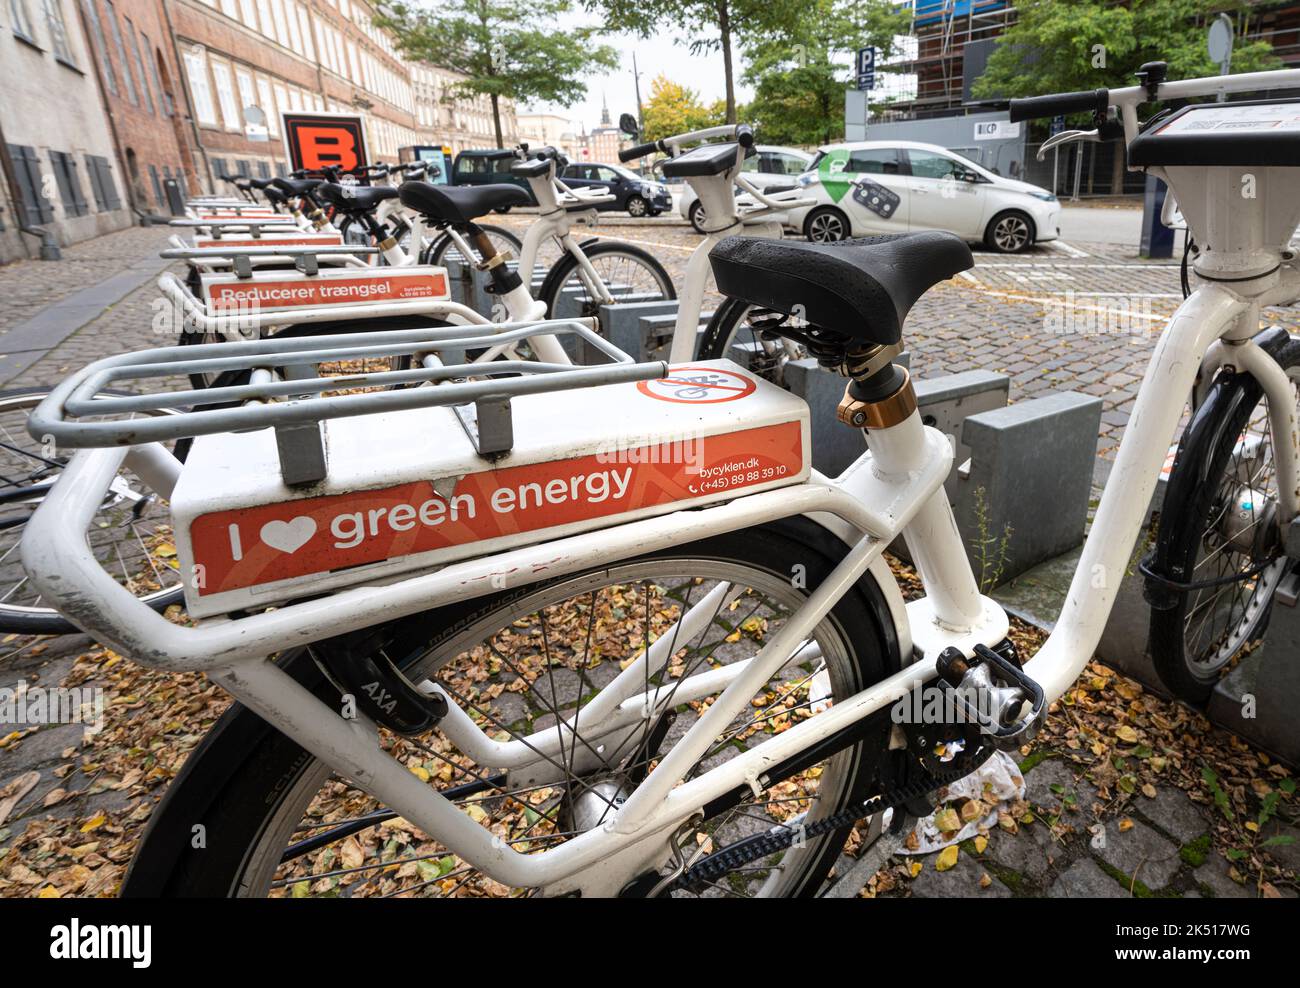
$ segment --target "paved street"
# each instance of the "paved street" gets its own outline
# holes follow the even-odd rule
[[[1104,398],[1105,407],[1097,451],[1112,456],[1157,333],[1181,297],[1177,262],[1138,260],[1132,247],[1083,241],[1080,237],[1011,258],[977,250],[976,268],[934,289],[915,307],[905,330],[914,372],[925,377],[978,367],[1011,375],[1011,400],[1071,388]],[[1228,878],[1230,863],[1209,848],[1210,817],[1178,788],[1163,786],[1157,798],[1134,801],[1116,816],[1113,796],[1099,799],[1096,785],[1072,771],[1063,746],[1027,771],[1028,802],[1034,822],[994,833],[983,853],[965,844],[955,867],[939,872],[932,858],[903,883],[890,879],[876,891],[922,897],[1040,895],[1062,897],[1138,894],[1240,896],[1255,891]],[[167,238],[167,228],[137,228],[68,249],[63,263],[27,262],[0,268],[0,293],[12,302],[0,319],[0,353],[11,334],[29,333],[53,312],[66,311],[69,322],[50,333],[48,348],[28,349],[0,358],[0,386],[51,384],[96,357],[165,343],[153,330],[156,253]],[[0,749],[0,789],[27,773],[37,772],[41,781],[16,803],[7,822],[0,823],[0,855],[45,813],[76,821],[102,813],[118,823],[143,820],[155,795],[131,795],[127,786],[103,785],[97,768],[76,755],[81,727],[66,725],[45,728]],[[49,686],[62,682],[91,643],[77,635],[54,640],[18,639],[6,643],[0,657],[0,688],[23,681]],[[635,223],[620,219],[605,225],[604,234],[638,243],[659,256],[680,283],[687,257],[698,241],[688,227],[666,220]],[[129,286],[132,279],[144,279],[97,314],[67,301],[91,286]],[[1300,332],[1300,318],[1294,311],[1273,314],[1279,323]],[[493,221],[522,229],[530,217],[513,213]],[[44,807],[56,787],[75,794]]]

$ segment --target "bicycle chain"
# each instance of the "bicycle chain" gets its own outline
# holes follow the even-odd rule
[[[769,855],[788,849],[797,840],[809,840],[851,825],[865,818],[925,796],[943,786],[957,781],[969,774],[993,754],[994,748],[984,745],[967,756],[961,754],[954,760],[955,766],[936,774],[925,768],[922,775],[911,782],[868,798],[861,803],[803,827],[787,827],[744,838],[708,855],[682,872],[674,882],[665,889],[665,893],[720,879],[728,873]]]

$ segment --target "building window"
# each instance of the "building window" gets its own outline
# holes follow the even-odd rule
[[[270,135],[278,138],[279,132],[278,112],[272,94],[271,84],[263,77],[259,76],[256,81],[257,91],[261,106],[267,117],[267,124]]]
[[[250,107],[259,107],[251,74],[242,68],[235,68],[235,74],[241,109],[245,111]]]
[[[239,4],[240,8],[241,18],[246,25],[255,29],[257,28],[257,18],[254,0],[240,0]]]
[[[44,13],[51,38],[52,47],[56,59],[73,68],[78,68],[75,61],[69,38],[62,8],[61,0],[43,0]]]
[[[149,169],[154,192],[155,200],[160,210],[165,209],[165,198],[158,171],[156,165],[150,164]]]
[[[198,123],[203,126],[215,127],[218,123],[207,73],[206,58],[202,52],[189,51],[183,54],[183,59],[194,106],[194,112]]]
[[[60,193],[66,216],[77,217],[85,215],[88,210],[76,172],[76,162],[72,155],[56,151],[49,151],[50,161]]]
[[[158,68],[159,62],[162,56],[160,51],[154,49],[147,36],[142,34],[141,38],[146,58],[149,63],[160,110],[165,116],[169,116],[173,113],[173,109],[171,97],[162,84]]]
[[[123,80],[130,102],[137,105],[139,101],[136,92],[130,64],[128,60],[126,48],[123,42],[115,8],[111,0],[105,0],[106,6],[106,15],[122,71]]]
[[[52,205],[42,193],[42,179],[38,157],[32,147],[9,144],[8,150],[14,166],[19,186],[19,200],[26,217],[26,224],[35,225],[53,220],[54,215]]]
[[[101,68],[106,89],[115,98],[118,94],[115,73],[111,59],[109,55],[96,0],[82,0],[82,4],[89,27],[98,62]]]
[[[32,22],[27,6],[27,0],[9,0],[9,4],[13,23],[12,28],[14,35],[30,43],[35,44]]]
[[[226,64],[212,60],[212,71],[224,126],[228,130],[237,131],[241,129],[241,117],[234,94],[234,88],[230,70]]]
[[[139,45],[138,37],[130,18],[126,16],[124,20],[126,33],[130,39],[131,46],[135,61],[135,69],[138,80],[143,105],[152,115],[154,107],[147,76]]]
[[[101,212],[116,210],[121,206],[111,172],[111,167],[107,158],[100,156],[86,155],[85,160],[97,209]]]

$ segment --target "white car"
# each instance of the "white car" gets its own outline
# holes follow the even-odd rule
[[[744,178],[761,191],[795,187],[799,176],[811,167],[812,155],[798,149],[778,146],[756,145],[754,154],[746,159],[742,167]],[[689,221],[698,233],[705,234],[704,210],[689,182],[678,197],[678,208],[681,215]],[[775,221],[789,226],[788,213],[764,215],[763,222]],[[742,194],[741,204],[756,207],[757,203]]]
[[[1053,193],[1028,183],[998,176],[956,153],[932,144],[893,141],[844,143],[822,147],[798,182],[805,194],[818,200],[817,205],[789,211],[787,224],[817,242],[908,231],[945,230],[999,252],[1014,253],[1060,236],[1060,205]]]

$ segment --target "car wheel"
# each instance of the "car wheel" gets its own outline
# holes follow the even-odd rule
[[[692,204],[688,212],[688,218],[691,225],[697,233],[704,235],[706,232],[705,224],[706,220],[705,212],[702,204],[698,200]]]
[[[847,216],[839,210],[832,207],[819,207],[809,214],[804,225],[805,236],[813,243],[824,243],[841,241],[850,238],[850,225]]]
[[[637,194],[629,197],[626,203],[626,210],[631,217],[642,217],[646,215],[648,210],[646,200]]]
[[[1033,245],[1035,237],[1034,225],[1029,216],[1019,211],[1006,211],[995,216],[990,222],[985,233],[984,242],[989,249],[1001,253],[1018,253],[1026,250]]]

